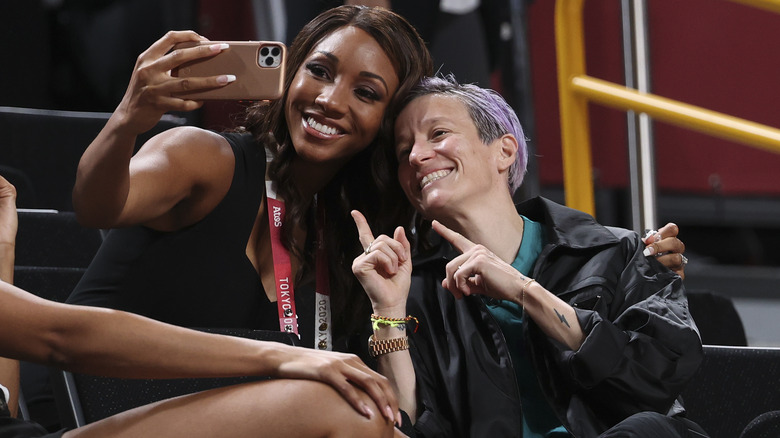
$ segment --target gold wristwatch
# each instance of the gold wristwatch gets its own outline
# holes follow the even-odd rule
[[[385,354],[397,351],[406,350],[409,348],[408,337],[406,336],[382,340],[377,340],[373,334],[368,341],[369,353],[372,357],[376,357]]]

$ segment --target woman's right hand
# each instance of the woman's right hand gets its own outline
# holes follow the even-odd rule
[[[201,106],[202,102],[186,99],[177,94],[183,90],[197,90],[224,85],[236,77],[227,75],[181,78],[171,76],[171,70],[189,61],[216,55],[225,48],[220,44],[207,44],[171,50],[178,43],[208,41],[193,31],[170,31],[139,56],[124,97],[103,128],[85,151],[79,163],[73,194],[73,205],[79,222],[88,227],[109,228],[141,224],[168,230],[179,229],[196,221],[221,199],[221,191],[229,186],[234,159],[230,145],[217,135],[192,127],[170,129],[151,138],[134,154],[138,135],[153,128],[167,111],[191,111]]]
[[[189,111],[201,108],[202,102],[174,96],[178,92],[225,86],[231,79],[226,75],[198,78],[178,78],[171,75],[171,70],[187,62],[197,59],[213,56],[221,52],[225,47],[219,44],[203,45],[171,51],[177,43],[207,41],[207,39],[192,31],[170,31],[152,45],[138,57],[127,90],[114,115],[120,119],[128,134],[137,135],[147,131],[155,126],[167,111]]]
[[[305,348],[284,346],[285,350],[283,354],[285,359],[278,367],[278,373],[275,377],[283,378],[316,380],[328,384],[334,388],[359,412],[369,418],[373,416],[373,410],[362,401],[359,395],[360,389],[368,394],[380,409],[382,415],[390,421],[400,424],[401,420],[397,398],[387,378],[369,368],[357,355],[327,351],[323,351]]]
[[[385,235],[381,235],[375,238],[364,216],[359,211],[352,211],[352,215],[357,227],[361,244],[366,250],[353,260],[352,270],[371,300],[374,311],[385,316],[392,316],[390,310],[404,314],[411,281],[412,264],[411,259],[411,246],[402,227],[397,227],[392,238]]]

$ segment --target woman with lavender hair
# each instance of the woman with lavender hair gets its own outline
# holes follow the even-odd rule
[[[433,252],[423,249],[412,265],[412,246],[400,226],[393,235],[375,237],[361,213],[352,212],[365,250],[353,261],[353,270],[373,303],[374,335],[370,341],[381,372],[389,378],[417,436],[434,437],[634,437],[683,437],[706,436],[699,426],[686,419],[678,396],[702,360],[702,348],[680,277],[644,253],[645,244],[636,232],[599,225],[592,217],[542,198],[531,199],[515,207],[511,193],[521,184],[527,160],[523,132],[513,111],[497,93],[471,85],[459,85],[451,78],[428,78],[409,94],[396,120],[393,144],[400,186],[418,215],[418,242],[425,242],[425,223],[450,244]]]

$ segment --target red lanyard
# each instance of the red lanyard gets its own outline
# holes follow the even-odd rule
[[[281,331],[294,333],[300,338],[298,327],[298,316],[295,304],[295,297],[290,254],[281,242],[281,229],[285,212],[285,203],[277,197],[272,181],[266,181],[267,205],[273,260],[279,322]],[[329,276],[323,237],[324,209],[318,202],[317,215],[317,228],[316,280],[315,293],[316,297],[315,322],[315,344],[319,349],[332,350],[331,333],[331,322]]]

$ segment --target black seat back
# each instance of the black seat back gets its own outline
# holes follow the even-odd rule
[[[714,438],[738,438],[745,427],[756,417],[766,412],[780,410],[780,348],[733,347],[704,345],[704,361],[699,370],[682,394],[689,418],[699,424]]]

